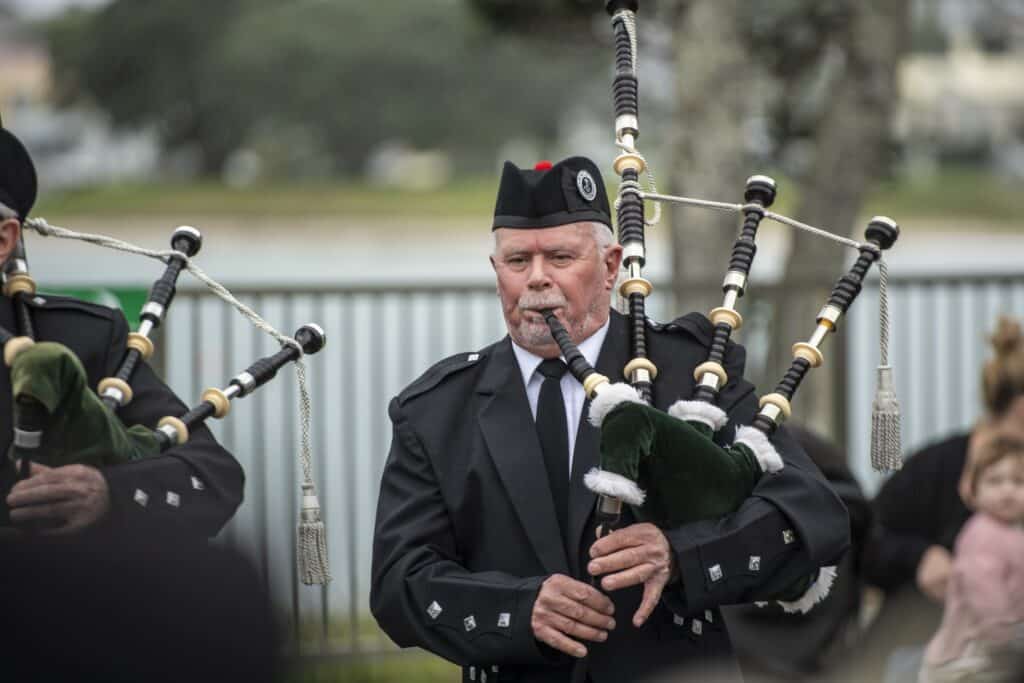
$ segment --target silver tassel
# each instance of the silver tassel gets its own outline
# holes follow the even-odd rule
[[[871,461],[873,469],[877,472],[896,471],[902,467],[901,448],[900,412],[894,389],[893,375],[891,366],[885,365],[877,368],[877,387],[873,404],[871,442]]]
[[[300,522],[298,527],[297,542],[298,574],[304,585],[327,584],[331,579],[328,563],[325,528],[321,516],[319,503],[313,483],[304,483],[302,487],[303,495]]]
[[[888,363],[889,322],[887,288],[887,267],[881,257],[878,262],[880,276],[879,287],[880,333],[880,365],[877,369],[877,385],[872,414],[871,450],[870,455],[873,469],[877,472],[886,472],[902,469],[900,415],[899,403],[896,398],[892,367]]]

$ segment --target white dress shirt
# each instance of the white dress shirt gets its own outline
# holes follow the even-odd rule
[[[561,378],[560,383],[566,414],[568,433],[569,454],[567,476],[571,476],[574,448],[578,429],[586,396],[582,385],[568,370]],[[535,420],[541,387],[544,377],[536,370],[544,359],[521,347],[513,340],[512,345],[523,379],[532,414]],[[577,346],[590,365],[595,366],[609,327],[610,320],[593,334]],[[565,356],[559,356],[564,363]]]

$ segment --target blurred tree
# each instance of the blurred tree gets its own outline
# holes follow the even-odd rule
[[[65,103],[88,98],[110,111],[118,124],[157,124],[168,148],[190,143],[200,149],[205,173],[218,173],[229,153],[243,145],[278,150],[291,157],[283,170],[288,173],[360,172],[371,149],[385,140],[399,140],[415,147],[442,148],[454,153],[462,169],[492,168],[497,146],[516,135],[553,140],[560,112],[578,96],[578,86],[593,78],[584,60],[566,58],[574,48],[562,44],[526,45],[523,38],[496,34],[461,2],[426,0],[414,3],[369,3],[341,0],[335,2],[232,0],[211,4],[194,0],[152,0],[146,3],[117,0],[99,12],[73,14],[53,24],[50,31],[59,91]]]
[[[54,65],[55,88],[61,103],[66,104],[87,98],[111,114],[114,124],[135,126],[155,123],[166,146],[193,144],[200,148],[203,171],[217,171],[246,130],[220,114],[233,95],[218,79],[217,71],[209,66],[217,63],[222,37],[247,0],[222,0],[212,3],[201,0],[156,0],[144,3],[117,0],[94,11],[72,11],[53,23],[48,34]]]

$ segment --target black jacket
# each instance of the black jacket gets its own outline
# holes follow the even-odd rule
[[[574,453],[570,498],[570,540],[581,552],[566,554],[561,541],[535,427],[509,338],[475,353],[461,354],[440,362],[390,402],[393,442],[383,475],[374,537],[371,608],[381,627],[401,646],[421,646],[464,667],[464,679],[538,682],[568,681],[572,664],[542,650],[533,637],[529,618],[542,581],[555,572],[583,578],[580,557],[595,498],[582,484],[582,474],[598,464],[599,432],[582,419]],[[737,680],[739,674],[718,605],[766,599],[839,557],[850,541],[846,509],[802,450],[781,429],[775,442],[787,465],[779,474],[765,477],[736,514],[665,531],[680,567],[681,582],[668,588],[661,604],[641,630],[633,627],[630,620],[640,601],[640,586],[614,593],[618,626],[605,644],[589,644],[589,675],[595,683],[632,681],[667,672],[709,673],[714,668]],[[648,353],[659,369],[654,402],[661,409],[693,393],[693,368],[706,359],[712,327],[704,317],[691,315],[665,326],[650,328]],[[758,407],[752,386],[742,380],[743,348],[730,345],[725,363],[731,379],[720,402],[732,420],[722,432],[730,442],[736,423],[749,424]],[[596,369],[617,379],[629,357],[627,321],[615,312]],[[783,531],[795,530],[796,542],[785,543]]]
[[[242,500],[244,477],[239,463],[217,443],[206,427],[193,430],[187,445],[174,448],[162,455],[102,469],[110,490],[111,512],[104,524],[112,525],[129,524],[136,528],[173,529],[205,536],[214,536],[234,513]],[[62,343],[77,355],[87,372],[90,387],[95,388],[101,379],[115,374],[125,352],[128,326],[120,311],[66,297],[41,294],[29,299],[37,339]],[[139,363],[131,383],[134,399],[118,413],[127,425],[142,424],[152,427],[165,415],[181,416],[188,409],[145,363]],[[0,453],[7,453],[13,437],[10,373],[6,368],[0,372]],[[0,296],[0,325],[13,332],[16,328],[13,300]],[[4,498],[12,482],[0,482]]]

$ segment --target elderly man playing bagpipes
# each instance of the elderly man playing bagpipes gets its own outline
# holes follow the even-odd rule
[[[694,369],[707,362],[716,327],[704,316],[688,315],[662,327],[645,322],[646,357],[657,369],[650,406],[634,386],[592,379],[620,378],[632,357],[633,322],[608,307],[624,254],[613,238],[608,201],[598,168],[588,159],[575,157],[524,171],[506,162],[496,202],[492,261],[509,336],[491,346],[440,361],[390,402],[394,438],[382,479],[375,534],[371,606],[380,625],[399,645],[423,647],[465,667],[465,680],[566,681],[629,681],[670,670],[738,675],[718,606],[749,601],[801,601],[850,542],[846,510],[820,473],[783,428],[732,445],[737,426],[753,424],[759,405],[752,386],[742,379],[744,349],[726,342],[721,362],[729,380],[716,391],[717,406],[681,419],[664,411],[695,392]],[[644,465],[647,488],[658,488],[658,478],[676,485],[674,493],[641,492],[638,482],[611,469],[631,469],[624,451],[642,452],[644,464],[679,457],[684,465]],[[558,332],[573,348],[559,347],[545,314]],[[628,502],[609,512],[604,499]],[[694,474],[684,462],[708,462]],[[581,360],[591,374],[576,372]]]
[[[83,412],[79,401],[61,402],[63,388],[41,386],[44,380],[23,371],[24,362],[0,372],[0,420],[7,421],[0,433],[0,492],[0,527],[47,532],[74,532],[101,525],[128,525],[137,528],[189,530],[197,536],[214,536],[241,503],[244,476],[238,462],[215,441],[207,429],[198,426],[187,443],[158,456],[122,462],[104,446],[113,431],[105,416],[91,419],[89,433],[67,434],[59,426],[49,429],[48,441],[64,440],[63,448],[88,453],[84,458],[72,458],[68,464],[18,457],[41,445],[12,419],[19,403],[12,396],[35,392],[49,396],[58,419]],[[71,352],[63,357],[65,381],[78,382],[75,365],[79,362],[91,392],[105,378],[115,376],[124,356],[129,333],[124,316],[117,310],[61,296],[34,294],[21,247],[22,228],[36,199],[36,176],[31,159],[20,141],[6,129],[0,129],[0,262],[5,263],[6,285],[0,304],[0,330],[36,346],[29,353],[56,353],[58,343]],[[154,425],[162,416],[183,414],[187,408],[141,359],[135,365],[131,385],[133,400],[109,418],[130,425]],[[4,346],[10,360],[15,343]]]
[[[875,217],[861,243],[771,212],[777,186],[760,174],[748,179],[741,204],[659,195],[646,160],[637,150],[636,0],[608,0],[615,40],[615,110],[618,244],[613,237],[610,206],[598,167],[588,159],[575,157],[526,169],[505,163],[492,224],[495,245],[491,260],[509,336],[487,348],[442,360],[399,394],[388,406],[394,434],[381,485],[374,540],[371,607],[378,622],[399,646],[420,646],[463,666],[463,681],[555,681],[741,680],[719,605],[753,603],[798,618],[828,596],[838,560],[850,543],[848,512],[821,473],[783,428],[794,395],[807,373],[825,362],[821,347],[856,298],[870,267],[879,265],[882,359],[872,425],[872,459],[877,469],[898,467],[899,421],[888,358],[884,252],[898,239],[898,226],[889,218]],[[838,279],[807,340],[793,345],[793,361],[774,390],[759,398],[742,376],[745,354],[730,338],[743,321],[737,309],[756,250],[756,232],[764,217],[839,242],[859,254],[848,272]],[[645,299],[653,287],[643,276],[647,201],[671,201],[738,214],[740,227],[723,284],[724,303],[706,316],[691,313],[663,326],[646,319]],[[608,308],[622,269],[618,291],[626,303],[628,317]]]

